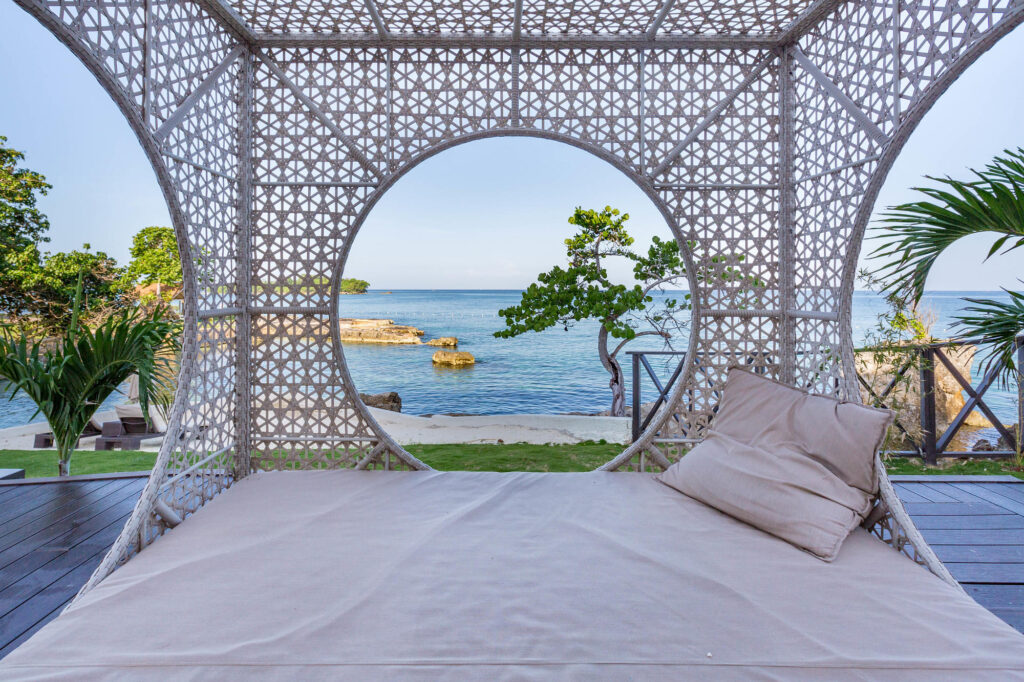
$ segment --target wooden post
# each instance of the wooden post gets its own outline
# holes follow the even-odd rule
[[[634,352],[630,354],[631,358],[632,384],[632,413],[631,417],[632,431],[632,441],[636,442],[640,436],[641,412],[641,387],[640,364],[640,358],[639,354]]]
[[[937,464],[936,431],[934,349],[930,347],[926,347],[921,350],[920,383],[920,415],[922,434],[922,450],[925,463],[931,465]]]

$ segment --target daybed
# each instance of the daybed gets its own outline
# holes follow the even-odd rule
[[[1024,679],[1024,638],[960,592],[860,529],[849,536],[835,562],[825,562],[674,491],[646,474],[600,472],[576,474],[327,471],[258,473],[243,480],[123,566],[0,664],[0,678],[91,679],[511,679],[893,679]]]
[[[876,540],[860,529],[818,558],[665,486],[647,473],[669,467],[713,427],[728,367],[741,363],[792,386],[853,401],[858,395],[850,317],[860,245],[879,191],[900,150],[930,107],[969,65],[1024,20],[1021,0],[846,2],[835,0],[436,3],[203,0],[16,0],[80,58],[125,115],[160,180],[182,256],[184,332],[177,394],[151,478],[126,526],[70,608],[0,664],[0,676],[87,678],[551,678],[999,679],[1024,676],[1024,639],[966,597],[915,530],[882,471],[863,511]],[[359,399],[339,338],[339,294],[353,242],[381,197],[419,163],[458,144],[504,135],[539,137],[574,145],[616,166],[655,204],[680,247],[691,294],[689,345],[668,405],[636,441],[602,468],[636,472],[559,475],[344,471],[255,473],[275,469],[430,469],[388,435]]]

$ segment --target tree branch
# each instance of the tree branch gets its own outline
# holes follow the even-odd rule
[[[668,282],[673,281],[683,276],[682,274],[674,274],[674,275],[667,277],[662,278],[650,283],[647,287],[643,289],[643,295],[646,296],[649,292],[655,288],[660,285]]]
[[[637,333],[633,338],[623,339],[609,355],[609,357],[614,358],[621,349],[628,343],[641,336],[656,335],[660,336],[663,338],[668,338],[667,332],[659,331],[645,331]]]

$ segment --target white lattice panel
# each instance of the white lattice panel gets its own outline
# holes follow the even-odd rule
[[[185,516],[250,468],[422,467],[378,429],[358,400],[331,331],[337,315],[331,292],[369,205],[402,173],[425,156],[466,138],[495,134],[536,134],[572,142],[623,168],[671,218],[676,235],[694,248],[695,349],[675,417],[624,455],[619,463],[637,468],[680,454],[682,439],[699,438],[712,420],[729,365],[747,366],[813,390],[855,397],[849,319],[855,260],[875,192],[907,136],[937,96],[979,54],[1024,19],[1024,0],[822,0],[716,0],[700,3],[665,0],[382,1],[128,0],[16,0],[77,53],[121,107],[154,165],[182,246],[186,279],[182,376],[167,439],[135,515],[88,587],[165,528],[169,519],[155,515],[157,497]]]

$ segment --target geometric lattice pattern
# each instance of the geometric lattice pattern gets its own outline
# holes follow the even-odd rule
[[[349,248],[370,208],[397,178],[421,160],[453,144],[491,135],[535,135],[575,144],[612,163],[636,182],[661,209],[688,257],[695,316],[685,372],[675,395],[677,420],[666,417],[607,467],[639,469],[666,466],[711,423],[727,368],[738,363],[807,389],[857,400],[849,317],[855,265],[873,199],[905,140],[932,103],[975,58],[1024,19],[1024,0],[711,0],[699,3],[670,0],[471,0],[461,3],[421,0],[17,0],[81,58],[124,112],[156,170],[182,247],[186,280],[183,370],[170,427],[153,476],[125,532],[86,590],[122,560],[236,480],[259,468],[361,467],[424,468],[382,431],[358,400],[337,337],[335,295]],[[889,537],[907,525],[890,517]]]

